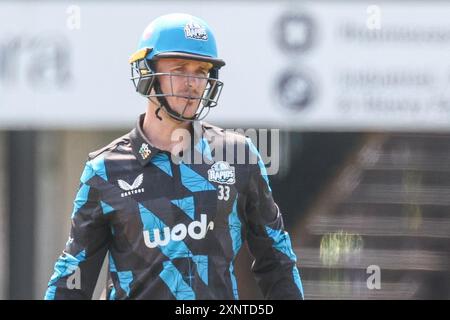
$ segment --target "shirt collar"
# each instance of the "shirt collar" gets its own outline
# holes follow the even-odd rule
[[[146,166],[155,155],[161,152],[168,153],[167,151],[161,150],[156,147],[152,145],[145,135],[142,128],[145,115],[145,113],[139,116],[137,120],[135,128],[131,131],[130,135],[130,139],[133,153],[138,160],[142,166]],[[195,146],[202,137],[204,133],[204,129],[203,124],[199,121],[194,121],[192,124],[193,131],[194,135],[194,143],[190,146]]]

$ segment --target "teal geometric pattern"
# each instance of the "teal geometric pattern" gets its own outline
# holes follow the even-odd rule
[[[173,177],[172,169],[171,168],[169,159],[167,155],[163,153],[158,153],[151,158],[151,162],[157,167],[164,172],[170,176]]]
[[[194,220],[194,214],[195,209],[194,200],[193,196],[191,196],[184,198],[175,200],[171,200],[172,203],[178,207],[184,212],[193,220]]]
[[[273,247],[284,254],[284,255],[288,256],[291,261],[297,262],[297,257],[293,251],[291,241],[289,235],[286,231],[275,230],[267,226],[265,226],[268,235],[274,240]],[[296,265],[294,265],[292,272],[293,279],[296,285],[300,291],[304,298],[303,292],[303,288],[301,279]]]
[[[209,145],[206,139],[204,138],[203,138],[199,140],[195,147],[196,150],[201,154],[202,154],[202,157],[212,161],[212,153]]]
[[[54,268],[54,272],[50,279],[46,293],[44,299],[49,300],[54,300],[56,291],[56,287],[54,284],[60,279],[64,277],[69,276],[76,270],[81,262],[85,260],[86,252],[85,253],[85,249],[75,256],[73,256],[67,253],[59,257],[56,263]]]
[[[204,178],[186,165],[180,162],[180,171],[182,183],[186,188],[192,192],[215,190],[215,187]]]
[[[82,183],[78,191],[74,201],[74,206],[73,211],[71,217],[73,219],[75,215],[83,205],[87,202],[90,189],[90,186],[86,184]]]
[[[238,216],[237,209],[237,203],[238,197],[236,197],[233,204],[233,208],[229,216],[228,220],[229,230],[232,241],[232,245],[234,256],[230,263],[229,269],[232,286],[234,296],[237,301],[239,298],[236,278],[234,274],[234,260],[242,245],[241,232],[242,225]]]
[[[173,264],[172,261],[164,261],[163,264],[163,269],[159,275],[159,277],[163,280],[177,300],[195,300],[195,294],[192,288],[184,281],[182,276],[178,270]]]
[[[248,142],[249,148],[252,153],[257,156],[258,161],[258,165],[260,169],[261,174],[263,178],[266,182],[269,190],[270,192],[272,191],[270,185],[268,177],[266,168],[258,151],[256,147],[252,142],[250,138],[246,138],[247,142]]]
[[[100,201],[103,213],[103,214],[107,214],[113,212],[114,210],[111,206],[106,203],[102,201]]]

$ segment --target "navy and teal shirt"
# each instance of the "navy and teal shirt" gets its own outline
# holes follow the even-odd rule
[[[141,115],[134,129],[98,151],[90,153],[80,180],[80,186],[74,202],[70,235],[65,248],[57,260],[44,299],[91,299],[104,258],[108,254],[111,289],[107,299],[239,299],[237,281],[235,277],[234,264],[236,256],[246,240],[253,259],[252,271],[265,299],[303,299],[303,289],[289,235],[284,228],[282,215],[273,199],[266,169],[254,144],[243,135],[230,132],[204,122],[194,122],[191,128],[193,137],[191,145],[177,160],[168,152],[155,148],[143,134],[142,123],[145,115]],[[246,153],[244,161],[238,159],[239,150]]]

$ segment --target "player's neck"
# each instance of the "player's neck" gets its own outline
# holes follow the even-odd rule
[[[165,150],[170,152],[174,146],[179,144],[181,142],[173,141],[172,142],[174,131],[178,129],[183,129],[188,130],[193,123],[187,122],[181,122],[171,118],[164,110],[160,110],[158,114],[162,119],[161,121],[155,114],[156,109],[157,107],[151,104],[149,104],[143,123],[143,131],[146,137],[152,145],[156,147],[161,150]],[[176,136],[180,136],[182,134],[177,132]]]

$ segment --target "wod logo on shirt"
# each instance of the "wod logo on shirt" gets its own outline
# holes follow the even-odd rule
[[[225,161],[219,161],[215,163],[214,163],[208,171],[208,180],[222,184],[234,184],[235,182],[235,168],[230,166],[230,164]]]
[[[164,227],[163,232],[164,236],[161,238],[161,230],[157,228],[152,230],[151,232],[148,230],[144,230],[143,233],[145,245],[150,248],[154,248],[158,246],[166,246],[171,241],[181,241],[185,239],[188,234],[192,239],[196,240],[205,239],[208,230],[214,230],[214,224],[213,220],[207,223],[207,214],[201,214],[200,221],[193,221],[187,226],[182,223],[175,225],[171,231],[170,227]],[[199,229],[199,231],[195,230]]]

